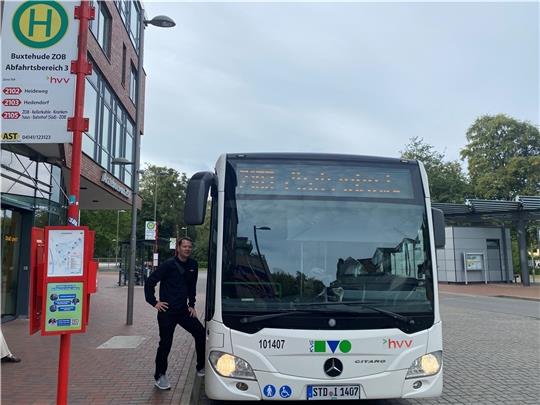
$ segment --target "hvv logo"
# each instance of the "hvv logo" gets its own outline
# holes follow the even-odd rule
[[[387,346],[388,349],[400,349],[405,347],[409,349],[412,345],[413,341],[412,339],[404,339],[396,340],[389,338],[387,339],[383,339],[383,345]]]
[[[50,76],[46,79],[52,84],[63,84],[63,83],[67,84],[70,80],[70,78],[60,77],[56,77]]]

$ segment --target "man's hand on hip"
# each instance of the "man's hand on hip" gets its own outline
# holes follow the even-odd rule
[[[193,317],[197,318],[197,313],[195,309],[196,308],[191,307],[188,307],[188,311],[190,316]]]
[[[154,307],[160,312],[165,312],[168,308],[168,304],[169,303],[165,302],[158,301],[155,305]]]

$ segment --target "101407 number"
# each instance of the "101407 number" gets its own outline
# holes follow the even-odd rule
[[[285,340],[283,339],[260,339],[259,342],[259,348],[262,349],[282,349],[284,348]]]

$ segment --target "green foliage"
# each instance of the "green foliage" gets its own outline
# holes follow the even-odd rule
[[[140,180],[139,194],[143,200],[141,209],[138,214],[137,227],[137,239],[144,239],[145,221],[154,221],[154,214],[158,224],[158,236],[159,240],[158,247],[160,262],[176,253],[169,248],[169,238],[179,238],[186,235],[192,237],[192,229],[181,229],[186,227],[184,221],[184,207],[187,184],[188,180],[185,173],[180,173],[174,169],[166,167],[147,164]]]
[[[183,218],[185,195],[187,184],[187,178],[185,173],[179,173],[175,169],[159,166],[151,165],[147,165],[141,177],[139,194],[143,200],[142,207],[138,215],[138,239],[144,239],[144,229],[145,221],[154,221],[154,211],[158,225],[158,234],[159,238],[179,237],[185,235],[181,229],[184,225]]]
[[[118,226],[118,240],[121,241],[129,240],[130,235],[131,219],[130,212],[125,212],[114,210],[81,210],[81,215],[80,219],[81,225],[86,226],[95,231],[95,242],[94,257],[106,257],[110,258],[115,257],[117,224]]]
[[[187,226],[184,221],[184,209],[188,179],[185,173],[180,173],[174,169],[161,166],[147,165],[141,178],[140,187],[140,194],[143,200],[142,208],[138,217],[138,238],[144,238],[144,221],[153,221],[155,208],[158,229],[160,261],[175,254],[168,247],[168,240],[173,237],[178,239],[186,235],[193,239],[194,245],[193,258],[200,262],[208,262],[208,241],[210,218],[209,210],[207,212],[205,223],[201,226]]]
[[[297,271],[296,277],[281,270],[272,274],[272,282],[278,284],[280,287],[281,297],[292,297],[296,296],[315,297],[324,289],[324,284],[319,280],[312,277],[308,277],[303,273]]]
[[[424,142],[423,138],[413,137],[406,146],[404,151],[400,152],[402,158],[419,160],[424,164],[428,177],[431,197],[434,202],[449,203],[463,203],[464,199],[470,195],[470,187],[458,161],[445,161],[445,154],[435,151],[433,146]]]
[[[468,143],[461,151],[461,159],[467,159],[469,174],[476,198],[497,199],[512,199],[518,195],[540,195],[540,134],[538,128],[530,123],[516,120],[503,114],[493,116],[483,116],[477,119],[466,133]]]
[[[137,237],[139,241],[144,239],[145,221],[154,221],[154,208],[158,226],[158,251],[160,255],[160,262],[173,255],[174,251],[169,249],[169,239],[173,237],[178,239],[187,234],[195,241],[193,257],[201,263],[207,263],[209,226],[210,216],[208,211],[204,225],[197,227],[186,226],[184,222],[184,208],[186,191],[188,179],[185,173],[180,173],[174,169],[161,166],[147,165],[141,177],[139,193],[142,199],[142,206],[138,213],[137,220]],[[123,212],[115,210],[81,210],[81,223],[96,231],[95,252],[95,257],[115,257],[117,224],[120,242],[129,240],[131,231],[131,220],[130,209]],[[147,248],[149,255],[145,260],[151,260],[151,248]]]
[[[210,210],[210,203],[207,204],[205,219],[204,223],[200,226],[195,227],[192,233],[190,234],[194,240],[194,245],[193,258],[199,262],[199,267],[203,267],[201,263],[205,262],[207,268],[209,242],[210,226],[211,215]]]

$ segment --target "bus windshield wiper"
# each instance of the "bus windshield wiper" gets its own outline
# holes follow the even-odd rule
[[[284,316],[300,314],[312,313],[314,311],[298,310],[289,311],[270,313],[262,315],[257,315],[246,317],[240,318],[240,323],[246,324],[249,323],[261,321],[280,317]]]
[[[403,315],[387,310],[371,305],[371,303],[364,301],[350,301],[340,302],[336,301],[334,302],[319,302],[296,304],[303,306],[333,306],[340,305],[343,307],[338,310],[345,312],[357,312],[353,308],[349,308],[348,305],[357,305],[363,308],[369,309],[378,312],[405,323],[412,325],[415,323],[413,318]]]

